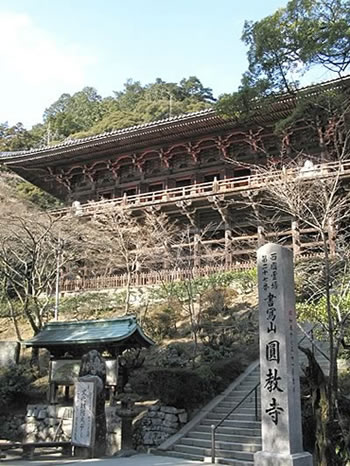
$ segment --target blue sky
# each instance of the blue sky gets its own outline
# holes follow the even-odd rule
[[[286,4],[287,0],[249,0],[244,2],[236,0],[137,0],[131,2],[116,0],[0,0],[0,87],[1,91],[0,122],[8,121],[10,125],[20,121],[28,127],[41,121],[44,110],[64,92],[74,93],[86,86],[94,86],[102,96],[112,95],[112,91],[121,90],[128,77],[148,84],[158,77],[168,81],[177,82],[184,77],[195,75],[199,77],[204,85],[213,89],[215,95],[234,91],[239,84],[241,75],[246,69],[246,48],[240,40],[244,20],[258,20]],[[327,79],[324,75],[315,79]]]

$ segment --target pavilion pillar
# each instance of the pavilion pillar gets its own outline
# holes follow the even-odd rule
[[[334,219],[331,217],[328,221],[328,227],[327,225],[328,232],[328,236],[329,254],[333,259],[336,255],[336,230],[334,222]]]
[[[293,257],[295,258],[300,255],[301,246],[300,243],[300,236],[299,225],[297,221],[292,221],[291,227],[292,237]]]

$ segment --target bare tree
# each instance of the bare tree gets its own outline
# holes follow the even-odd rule
[[[145,211],[136,213],[127,206],[115,206],[96,212],[91,221],[96,233],[96,248],[101,251],[101,259],[104,263],[105,273],[125,273],[127,277],[125,289],[124,308],[125,313],[130,312],[131,296],[131,291],[134,279],[141,271],[150,271],[159,269],[166,260],[167,253],[172,241],[174,227],[163,213],[151,211]]]
[[[19,329],[17,323],[16,314],[24,316],[29,323],[34,334],[38,333],[47,319],[51,316],[53,296],[57,273],[57,255],[60,254],[60,267],[64,268],[69,264],[85,257],[86,251],[84,236],[86,229],[81,227],[71,219],[56,217],[41,211],[33,205],[17,200],[8,186],[0,185],[0,269],[2,293],[8,308],[18,338],[20,339]]]
[[[293,237],[296,260],[301,255],[311,255],[318,260],[300,262],[296,269],[302,272],[305,295],[312,305],[308,308],[323,309],[324,312],[310,314],[310,318],[317,318],[326,332],[329,343],[330,370],[322,400],[315,396],[315,410],[320,409],[323,402],[322,416],[318,418],[317,435],[317,460],[319,465],[338,464],[334,431],[338,414],[338,373],[337,360],[344,336],[349,327],[350,310],[347,304],[349,299],[349,248],[350,194],[349,190],[350,168],[350,131],[348,119],[349,111],[349,100],[345,94],[340,104],[339,96],[321,95],[311,102],[307,100],[284,125],[281,140],[281,154],[270,157],[263,144],[255,145],[265,163],[251,167],[256,175],[247,201],[258,224],[264,222],[267,232],[272,223],[280,227],[286,218],[294,222],[297,228]],[[298,237],[304,233],[304,244]],[[312,386],[317,386],[316,378]],[[303,131],[299,131],[302,124]],[[316,367],[315,360],[312,367]]]

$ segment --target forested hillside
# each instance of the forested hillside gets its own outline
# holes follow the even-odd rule
[[[113,92],[112,96],[102,98],[94,87],[86,87],[72,95],[64,93],[43,112],[43,122],[39,122],[30,129],[26,129],[20,122],[10,127],[6,122],[0,123],[0,152],[21,150],[58,143],[68,138],[77,138],[97,134],[103,132],[149,122],[185,113],[197,111],[210,107],[215,100],[212,93],[212,89],[205,87],[197,77],[192,76],[181,80],[179,84],[166,82],[159,78],[152,83],[143,85],[138,81],[130,79],[125,83],[123,90]]]

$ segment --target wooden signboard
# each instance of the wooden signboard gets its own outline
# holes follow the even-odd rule
[[[73,385],[78,378],[80,369],[80,365],[81,361],[74,359],[63,359],[59,360],[53,360],[51,363],[51,377],[50,381],[58,385]],[[118,368],[117,361],[118,360],[113,359],[109,360],[106,360],[106,386],[117,386],[117,372]]]

